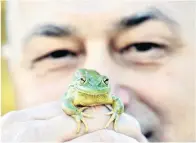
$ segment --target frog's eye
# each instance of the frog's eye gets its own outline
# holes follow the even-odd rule
[[[109,80],[106,76],[103,80],[103,81],[107,86],[109,82]]]
[[[80,83],[82,84],[86,82],[86,79],[83,77],[80,78]]]

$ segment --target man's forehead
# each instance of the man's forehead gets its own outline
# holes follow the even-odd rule
[[[53,0],[48,1],[44,0],[42,1],[34,0],[36,1],[31,0],[29,1],[19,0],[19,3],[21,11],[29,13],[38,11],[42,11],[43,13],[47,12],[48,13],[51,11],[58,11],[71,13],[78,14],[94,14],[99,13],[112,12],[117,10],[122,11],[137,11],[142,10],[148,7],[155,6],[160,9],[165,6],[167,5],[171,5],[173,3],[175,4],[175,2],[170,2],[170,3],[165,2],[145,1],[125,0],[98,0],[100,1],[94,0],[57,0],[59,1]],[[43,11],[45,10],[51,10],[49,11]],[[179,3],[176,4],[179,5]]]
[[[41,10],[45,9],[56,10],[63,10],[64,12],[79,13],[83,14],[84,13],[94,13],[111,11],[119,8],[123,6],[126,7],[128,3],[129,4],[134,3],[135,6],[139,4],[141,8],[143,4],[146,5],[145,2],[137,2],[129,0],[98,0],[100,1],[94,0],[61,0],[55,1],[57,0],[44,1],[46,0],[40,1],[32,1],[34,0],[29,1],[19,0],[20,6],[20,8],[26,11],[29,11],[37,9]]]
[[[120,0],[98,0],[100,1],[94,0],[50,0],[51,1],[44,0],[40,1],[36,0],[23,1],[25,0],[19,0],[18,6],[19,4],[20,16],[21,20],[18,20],[18,22],[22,20],[24,21],[25,25],[22,25],[21,34],[24,29],[24,33],[30,30],[34,26],[40,23],[53,21],[51,22],[58,22],[56,23],[63,21],[63,24],[66,24],[66,22],[71,16],[71,19],[75,19],[78,21],[85,18],[85,22],[88,16],[93,17],[94,21],[99,21],[99,23],[101,19],[106,23],[111,19],[108,19],[108,14],[112,20],[116,18],[125,17],[137,13],[145,12],[146,9],[154,7],[161,11],[175,21],[181,24],[185,25],[181,25],[187,28],[193,25],[189,26],[190,22],[188,23],[184,21],[189,21],[193,18],[189,15],[192,14],[193,8],[192,9],[193,4],[188,2],[166,2],[144,1]],[[80,23],[82,26],[82,20]],[[16,25],[16,23],[13,24]],[[84,16],[85,13],[85,17]]]
[[[77,17],[77,19],[82,17],[82,19],[84,18],[84,14],[85,14],[85,18],[90,17],[95,17],[99,18],[101,17],[104,21],[104,18],[108,19],[108,15],[110,16],[119,18],[121,16],[125,17],[137,13],[145,12],[146,9],[154,7],[159,10],[163,12],[175,21],[180,21],[180,19],[183,19],[183,21],[187,21],[184,19],[188,16],[182,16],[185,10],[188,14],[191,7],[192,3],[180,2],[166,2],[144,1],[122,0],[98,0],[100,1],[94,0],[57,0],[59,1],[54,0],[46,1],[47,0],[37,1],[31,0],[29,1],[19,0],[19,5],[20,13],[21,17],[27,21],[40,21],[38,20],[44,21],[45,19],[46,23],[52,16],[55,22],[54,18],[59,19],[58,16],[62,18],[61,19],[65,20],[66,19],[64,18],[69,16],[75,18]]]

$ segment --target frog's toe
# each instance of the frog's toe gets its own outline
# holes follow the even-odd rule
[[[79,122],[81,121],[77,122],[77,128],[76,133],[78,134],[80,131],[81,126],[81,122]]]
[[[93,118],[93,116],[89,114],[81,112],[84,111],[86,109],[90,108],[88,107],[83,107],[79,109],[79,112],[85,117],[89,118]]]
[[[82,114],[83,116],[89,118],[93,118],[93,116],[89,114],[83,113]]]
[[[114,112],[111,117],[107,123],[105,127],[105,128],[109,128],[108,127],[114,120],[116,115],[115,114]]]
[[[117,125],[119,119],[119,115],[117,115],[114,122],[114,130],[117,131],[118,130]]]
[[[82,117],[81,120],[83,123],[85,127],[85,132],[88,132],[88,126],[86,122]]]
[[[85,132],[88,132],[88,127],[86,122],[83,117],[85,115],[82,114],[80,115],[72,115],[72,116],[75,120],[77,123],[77,128],[76,133],[78,134],[80,132],[81,126],[81,122],[84,124],[85,128]]]
[[[90,107],[81,107],[79,110],[79,112],[81,112]]]
[[[75,120],[77,124],[77,128],[76,133],[78,134],[80,132],[81,124],[80,116],[78,115],[72,115],[72,116]]]
[[[111,112],[105,113],[105,115],[110,115],[114,113],[112,110]]]

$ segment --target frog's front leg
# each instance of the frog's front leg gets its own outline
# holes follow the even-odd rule
[[[112,101],[112,106],[113,110],[110,112],[105,114],[110,115],[112,115],[108,122],[107,123],[105,127],[106,129],[110,124],[110,123],[114,121],[114,130],[118,131],[117,130],[117,123],[121,114],[124,112],[124,105],[122,101],[120,100],[121,99],[115,96],[112,96],[113,102]]]
[[[84,117],[88,117],[90,118],[91,116],[82,112],[84,110],[88,108],[89,107],[84,107],[80,108],[80,109],[75,106],[74,107],[73,100],[72,98],[66,98],[63,100],[62,107],[63,111],[67,114],[73,117],[77,123],[77,129],[76,133],[79,133],[80,129],[80,127],[82,121],[85,126],[85,132],[88,132],[88,127],[86,121],[85,122]]]

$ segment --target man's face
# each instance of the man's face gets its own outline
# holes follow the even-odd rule
[[[24,1],[19,3],[20,14],[19,18],[20,24],[14,23],[13,37],[12,46],[7,50],[10,50],[9,62],[16,91],[16,98],[18,109],[26,108],[43,103],[59,99],[65,92],[72,78],[73,73],[79,68],[83,68],[94,69],[110,78],[114,94],[121,97],[126,107],[126,112],[134,116],[140,123],[143,134],[151,141],[186,141],[193,138],[194,126],[194,76],[193,57],[194,49],[191,32],[193,30],[192,19],[192,14],[194,8],[192,3],[178,2],[167,3],[119,1],[80,1],[74,0],[69,2],[61,1],[42,2]]]

